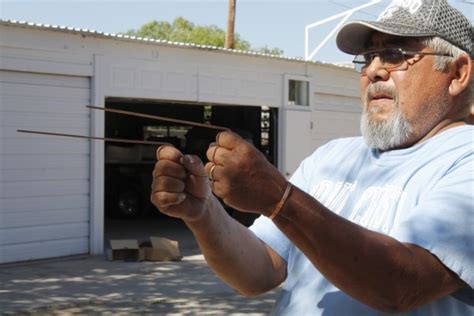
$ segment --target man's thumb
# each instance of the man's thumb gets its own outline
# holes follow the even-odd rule
[[[181,159],[181,163],[187,170],[190,174],[200,177],[206,177],[204,166],[201,160],[198,156],[192,155],[184,155]]]

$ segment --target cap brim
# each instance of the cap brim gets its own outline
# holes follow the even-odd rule
[[[412,37],[416,37],[431,36],[435,35],[433,31],[429,30],[423,30],[405,25],[390,23],[359,21],[355,21],[345,24],[338,33],[336,40],[337,45],[342,52],[354,55],[358,54],[366,50],[373,32],[378,32],[395,36]]]

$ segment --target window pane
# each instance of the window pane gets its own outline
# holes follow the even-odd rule
[[[291,105],[309,106],[309,81],[289,80],[288,92],[288,104]]]

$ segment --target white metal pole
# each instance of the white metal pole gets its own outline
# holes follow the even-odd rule
[[[327,42],[349,17],[355,12],[373,5],[382,2],[382,0],[373,0],[368,3],[332,16],[316,22],[308,25],[305,28],[305,60],[309,60],[315,56],[316,54]],[[309,31],[310,29],[338,18],[344,17],[340,23],[332,30],[311,54],[309,54]]]

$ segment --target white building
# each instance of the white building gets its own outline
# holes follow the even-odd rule
[[[225,125],[240,131],[266,150],[266,154],[285,176],[290,176],[301,160],[318,146],[333,138],[359,134],[359,107],[358,76],[352,69],[329,64],[193,45],[124,37],[92,31],[8,21],[0,21],[0,263],[87,253],[100,254],[104,249],[104,203],[107,192],[106,162],[152,161],[154,148],[105,146],[104,142],[16,133],[18,128],[85,135],[139,138],[166,131],[166,137],[184,144],[183,135],[189,129],[180,126],[121,118],[86,108],[90,104],[200,121],[205,120],[211,108],[211,123]],[[132,157],[138,152],[141,157]]]

